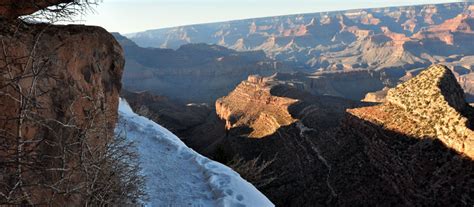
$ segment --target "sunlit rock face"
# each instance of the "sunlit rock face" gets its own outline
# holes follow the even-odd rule
[[[248,80],[241,83],[227,96],[217,100],[216,103],[216,112],[222,119],[226,120],[226,129],[229,130],[243,126],[252,128],[252,131],[248,137],[257,138],[261,138],[273,134],[280,128],[294,123],[296,120],[292,118],[288,110],[289,106],[297,102],[297,100],[284,97],[273,96],[271,93],[272,85],[277,84],[258,76],[249,76]]]

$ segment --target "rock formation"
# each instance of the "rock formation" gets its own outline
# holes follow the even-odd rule
[[[345,70],[355,69],[357,68],[349,66],[353,63],[362,63],[360,59],[356,60],[356,55],[361,57],[368,56],[360,53],[370,53],[379,59],[361,59],[370,69],[377,69],[395,67],[388,62],[405,64],[404,68],[413,68],[414,63],[427,65],[427,59],[421,56],[420,51],[413,51],[409,45],[422,43],[429,45],[427,54],[431,55],[437,51],[433,47],[438,47],[433,40],[437,39],[441,47],[450,50],[455,48],[449,45],[458,45],[462,48],[469,49],[455,41],[465,38],[472,38],[469,25],[472,18],[472,3],[458,3],[385,8],[377,9],[364,9],[334,12],[326,12],[244,20],[210,24],[196,25],[154,30],[139,33],[129,36],[141,46],[147,46],[165,48],[177,48],[183,44],[204,42],[210,44],[218,44],[231,48],[247,50],[263,49],[269,55],[281,61],[293,62],[305,68],[331,70],[334,65],[346,63]],[[356,47],[361,44],[368,44],[375,49],[383,50],[389,46],[399,54],[393,58],[388,54],[379,54]],[[331,66],[321,64],[322,59],[329,59]],[[343,61],[340,58],[347,58],[347,54],[355,59]],[[288,47],[289,42],[298,47]],[[433,35],[441,38],[431,38]],[[457,50],[456,54],[463,54]],[[341,52],[344,48],[347,52]]]
[[[243,80],[247,79],[249,75],[256,74],[262,77],[272,75],[276,80],[292,81],[312,93],[336,96],[357,100],[363,99],[367,92],[379,90],[389,83],[398,81],[390,79],[379,71],[361,70],[342,72],[344,71],[309,73],[288,73],[293,70],[287,66],[264,57],[264,52],[236,52],[222,47],[202,44],[185,45],[177,50],[141,48],[132,41],[118,34],[114,34],[124,48],[127,60],[124,76],[124,87],[131,91],[147,91],[155,95],[168,97],[174,101],[193,103],[204,102],[213,105],[216,99],[229,93]]]
[[[296,103],[296,100],[282,97],[273,96],[270,91],[273,85],[278,84],[269,80],[265,80],[261,77],[257,76],[249,76],[248,80],[243,82],[237,86],[235,90],[231,92],[228,96],[221,98],[216,101],[216,111],[220,118],[226,120],[226,129],[229,130],[240,127],[250,127],[252,130],[248,136],[252,138],[261,138],[275,133],[279,128],[290,125],[297,120],[293,119],[288,111],[289,106]]]
[[[1,150],[0,203],[31,205],[35,204],[54,205],[81,205],[86,202],[88,177],[79,170],[79,164],[85,168],[88,159],[95,159],[97,154],[113,136],[117,117],[117,111],[122,72],[124,64],[123,51],[113,36],[101,28],[75,25],[65,26],[42,24],[31,24],[14,19],[7,20],[3,19],[1,23],[0,48],[0,63],[1,67],[0,80],[0,122]],[[9,18],[34,12],[29,3],[33,3],[39,9],[62,1],[28,1],[2,1],[0,16]],[[85,145],[90,146],[90,153],[81,157],[79,155]]]

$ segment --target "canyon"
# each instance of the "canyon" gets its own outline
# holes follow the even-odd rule
[[[432,64],[442,64],[448,66],[454,73],[467,95],[468,102],[474,101],[474,76],[472,72],[473,58],[472,41],[474,34],[472,30],[474,6],[469,2],[440,4],[353,10],[282,16],[193,25],[145,31],[125,35],[140,47],[177,49],[189,44],[206,43],[215,47],[222,46],[241,52],[264,52],[269,61],[277,61],[285,70],[275,69],[270,71],[279,72],[305,73],[309,76],[327,73],[357,73],[364,70],[382,78],[373,80],[372,87],[353,93],[336,93],[331,87],[353,89],[343,84],[337,86],[335,79],[345,75],[324,75],[330,78],[326,81],[333,86],[328,86],[322,81],[318,81],[318,88],[326,88],[330,90],[322,93],[357,100],[363,99],[367,93],[379,91],[386,87],[392,87],[414,76]],[[211,103],[219,97],[228,93],[241,81],[251,74],[268,76],[269,71],[256,70],[255,65],[248,65],[243,69],[233,64],[227,64],[229,74],[234,74],[235,79],[226,84],[211,79],[216,85],[225,86],[225,90],[219,91],[220,96],[209,98],[206,103]],[[152,91],[157,95],[176,96],[172,94],[163,94],[172,89]],[[223,70],[218,67],[207,65],[206,69],[217,73]],[[354,82],[366,82],[366,79],[357,80],[356,76],[346,75],[354,78]],[[153,73],[159,73],[166,70],[155,68]],[[176,63],[174,70],[179,72],[181,67]],[[191,102],[203,102],[195,98],[186,101]],[[139,67],[130,66],[132,71]],[[153,90],[152,85],[145,90]],[[178,78],[186,79],[186,75]]]
[[[354,10],[316,13],[241,20],[208,24],[203,24],[153,30],[126,35],[133,41],[143,47],[168,48],[176,48],[189,43],[201,43],[216,44],[241,51],[262,50],[266,52],[268,56],[280,61],[291,62],[303,69],[312,71],[367,69],[385,69],[389,70],[394,68],[407,69],[423,68],[436,61],[452,62],[461,58],[461,54],[466,56],[471,54],[469,38],[472,38],[472,15],[473,7],[470,2],[458,3]]]
[[[473,170],[472,154],[474,109],[467,104],[463,91],[452,71],[444,65],[433,65],[408,81],[393,88],[386,89],[388,94],[382,103],[363,102],[319,94],[314,91],[309,91],[294,82],[273,77],[250,76],[227,95],[216,101],[215,112],[205,115],[200,123],[192,127],[192,136],[183,135],[183,141],[195,150],[223,163],[228,163],[235,155],[248,161],[257,158],[273,161],[267,171],[275,180],[259,189],[277,205],[285,206],[346,205],[468,205],[474,202],[469,180]],[[135,108],[147,108],[147,105],[134,104]],[[148,110],[148,114],[157,114],[159,110]]]
[[[148,89],[127,93],[132,107],[139,113],[167,126],[193,149],[219,162],[230,165],[236,157],[250,162],[258,158],[262,163],[271,162],[265,173],[272,182],[258,188],[277,206],[316,206],[385,205],[389,206],[450,205],[468,206],[473,204],[470,176],[473,171],[472,151],[473,127],[473,109],[468,103],[473,102],[472,43],[473,36],[472,29],[473,7],[471,3],[452,3],[446,4],[344,11],[263,18],[154,30],[125,35],[138,46],[166,50],[206,43],[211,47],[223,46],[241,52],[263,52],[268,61],[278,62],[286,70],[266,74],[256,70],[251,74],[234,66],[229,66],[234,74],[241,74],[239,82],[222,84],[231,89],[211,103],[196,104],[199,100],[175,103],[173,94],[164,96],[163,91]]]
[[[474,206],[474,74],[473,70],[474,6],[469,2],[328,12],[262,18],[152,30],[123,36],[94,26],[74,25],[58,25],[28,21],[22,17],[54,5],[79,2],[70,0],[4,0],[0,4],[0,205],[100,206],[109,205],[128,205],[284,206]],[[111,143],[122,137],[132,146],[136,144],[138,151],[111,155]],[[141,200],[139,185],[143,181],[151,200]],[[131,165],[113,158],[138,156]],[[144,180],[123,173],[146,174]]]

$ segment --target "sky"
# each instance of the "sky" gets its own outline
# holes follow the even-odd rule
[[[154,29],[185,25],[233,20],[250,18],[305,13],[363,8],[368,8],[422,4],[458,2],[454,0],[102,0],[103,2],[93,8],[95,11],[78,18],[80,24],[96,25],[101,26],[111,32],[119,32],[124,34]]]

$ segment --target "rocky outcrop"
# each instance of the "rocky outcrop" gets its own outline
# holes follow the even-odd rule
[[[24,204],[73,205],[82,205],[88,186],[84,186],[87,178],[79,168],[85,166],[85,159],[95,159],[96,153],[101,153],[105,143],[109,142],[114,135],[114,130],[117,119],[117,111],[124,61],[122,48],[108,32],[101,28],[76,25],[62,26],[43,24],[30,24],[15,20],[1,20],[0,87],[0,132],[2,147],[0,154],[2,161],[0,181],[0,203]],[[7,18],[29,13],[28,1],[17,1],[22,3],[20,8],[6,4],[2,5]],[[89,146],[90,154],[79,156],[85,145]],[[34,1],[36,3],[51,3],[57,1]],[[75,186],[73,192],[71,186]]]
[[[216,112],[220,118],[226,120],[226,129],[230,130],[233,128],[248,127],[252,130],[248,136],[252,138],[261,138],[275,133],[279,128],[290,125],[297,120],[293,119],[288,111],[289,106],[297,102],[297,100],[281,97],[273,96],[270,92],[272,85],[278,84],[269,80],[265,80],[261,77],[257,76],[249,76],[248,80],[243,82],[237,86],[235,90],[231,92],[228,96],[221,98],[216,101]]]
[[[462,136],[457,132],[469,132],[472,128],[473,109],[462,102],[463,95],[454,75],[443,66],[433,66],[399,87],[390,90],[390,100],[378,105],[354,102],[345,99],[321,95],[312,89],[302,74],[284,74],[280,73],[270,77],[250,76],[226,96],[219,99],[216,103],[216,114],[222,121],[212,118],[213,111],[206,121],[192,128],[185,141],[196,150],[225,164],[236,155],[248,161],[258,157],[262,160],[275,160],[265,171],[276,178],[269,184],[258,188],[279,206],[298,206],[333,205],[337,206],[360,205],[412,206],[435,205],[469,205],[474,203],[470,186],[470,179],[474,165],[470,153],[470,134],[463,142],[465,149],[458,147]],[[412,111],[429,110],[424,119]],[[468,122],[463,123],[454,121],[460,117]],[[406,110],[399,103],[410,103]],[[424,106],[421,100],[427,100],[431,103]],[[434,111],[440,108],[449,108],[438,113]],[[159,106],[150,111],[160,112]],[[431,99],[433,93],[437,97],[448,97]],[[405,101],[402,94],[411,94],[406,96]],[[342,77],[341,82],[347,79]]]
[[[466,101],[465,93],[459,84],[457,79],[451,70],[445,66],[441,65],[435,65],[423,71],[415,78],[409,80],[393,89],[385,89],[381,91],[367,94],[364,101],[375,102],[385,102],[395,105],[400,108],[409,113],[413,120],[415,120],[421,125],[416,127],[417,131],[410,132],[411,135],[420,137],[424,136],[431,137],[436,137],[449,143],[448,145],[462,154],[467,150],[468,156],[472,156],[471,147],[473,141],[471,139],[474,135],[468,127],[471,123],[466,116],[466,112],[469,116],[469,107]],[[460,82],[466,81],[462,79]]]
[[[392,113],[403,113],[415,126],[407,134],[416,137],[436,137],[451,148],[472,158],[474,157],[474,133],[471,128],[467,128],[471,126],[470,108],[465,100],[464,93],[451,71],[443,65],[435,65],[422,72],[414,78],[388,91],[387,100],[387,104],[394,105],[394,109],[400,108]]]

